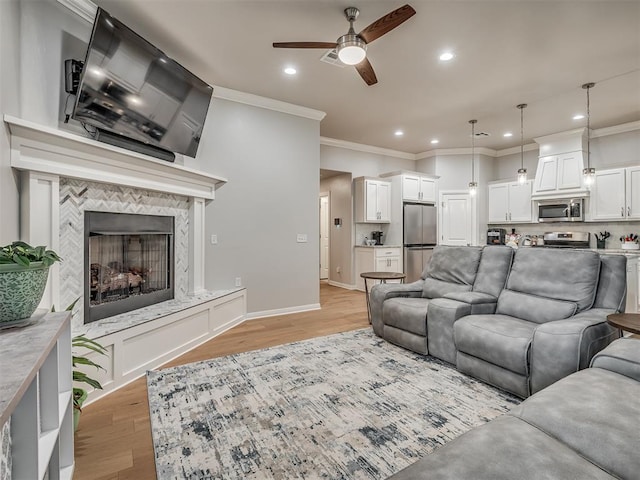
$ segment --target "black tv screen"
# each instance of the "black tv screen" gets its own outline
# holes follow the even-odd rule
[[[212,94],[212,87],[204,82],[99,7],[96,17],[72,117],[79,121],[116,134],[166,150],[195,157]]]

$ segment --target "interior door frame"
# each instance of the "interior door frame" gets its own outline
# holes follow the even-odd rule
[[[322,217],[321,213],[322,203],[322,199],[326,197],[327,199],[327,208],[326,229],[328,237],[327,250],[327,275],[326,280],[330,280],[331,270],[330,266],[331,266],[330,254],[331,250],[331,204],[330,191],[325,192],[320,192],[319,197],[319,228],[320,232],[319,247],[319,279],[322,279],[322,261],[321,263],[322,255]]]
[[[443,230],[442,221],[443,217],[442,212],[444,205],[444,196],[449,195],[464,195],[470,199],[471,203],[471,245],[478,245],[478,230],[477,191],[475,196],[471,196],[468,190],[440,190],[438,196],[438,202],[437,207],[438,211],[437,232],[438,245],[441,241],[441,233]]]

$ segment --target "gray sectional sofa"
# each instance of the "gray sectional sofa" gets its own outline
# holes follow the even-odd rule
[[[541,480],[640,479],[640,473],[640,369],[640,339],[620,338],[593,357],[591,367],[570,375],[528,398],[508,413],[462,435],[391,477],[389,480]]]
[[[525,398],[572,373],[587,367],[593,356],[619,336],[619,332],[605,322],[608,314],[623,311],[626,292],[626,257],[619,255],[601,255],[592,251],[528,248],[515,251],[508,247],[495,246],[479,247],[452,247],[438,246],[419,281],[408,284],[384,284],[373,287],[370,300],[373,331],[379,336],[395,344],[422,354],[429,354],[453,364],[461,371]]]

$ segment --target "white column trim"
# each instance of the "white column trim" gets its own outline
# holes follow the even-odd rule
[[[190,268],[189,275],[189,287],[188,294],[193,295],[201,293],[205,291],[205,273],[204,269],[205,251],[205,200],[202,198],[192,198],[190,202],[189,215],[189,264]]]
[[[21,196],[20,221],[21,229],[20,238],[31,245],[36,246],[42,245],[59,253],[60,222],[59,189],[59,176],[30,171],[21,173]],[[60,310],[59,264],[56,263],[50,267],[48,281],[39,308],[49,310],[53,304]]]

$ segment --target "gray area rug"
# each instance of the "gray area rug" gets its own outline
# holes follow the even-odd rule
[[[431,357],[424,357],[394,346],[378,338],[368,329],[364,329],[147,373],[148,394],[158,479],[384,479],[473,427],[493,419],[520,402],[517,398],[459,373],[452,367]]]

